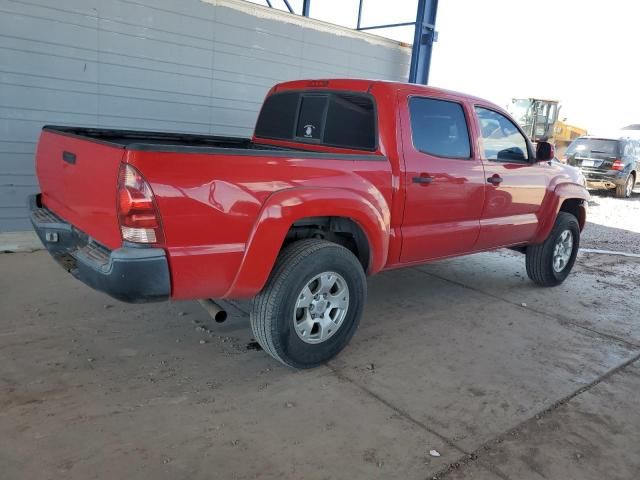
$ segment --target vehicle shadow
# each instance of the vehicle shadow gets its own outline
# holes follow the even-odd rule
[[[616,198],[614,189],[608,190],[588,190],[591,196],[590,205],[602,198],[609,198],[629,202],[640,202],[640,184],[636,184],[634,189],[630,198]]]

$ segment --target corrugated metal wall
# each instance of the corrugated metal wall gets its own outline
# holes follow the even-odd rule
[[[33,156],[40,128],[47,123],[137,129],[149,129],[246,136],[251,133],[258,109],[267,90],[274,83],[288,79],[315,77],[358,77],[406,80],[410,50],[393,42],[235,0],[0,0],[0,232],[27,230],[25,197],[38,189],[33,167]]]

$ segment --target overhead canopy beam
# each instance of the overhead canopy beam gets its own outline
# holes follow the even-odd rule
[[[402,23],[379,25],[364,27],[360,27],[356,29],[362,31],[369,30],[387,28],[401,27],[406,26],[411,26],[416,24],[413,22],[404,22]]]
[[[358,0],[358,12],[356,29],[361,31],[379,29],[401,27],[414,25],[415,29],[409,76],[408,81],[411,83],[428,84],[429,74],[433,44],[437,39],[437,33],[435,28],[438,0],[418,0],[417,7],[416,18],[416,22],[406,22],[362,27],[363,0]],[[306,17],[310,17],[310,8],[311,0],[303,0],[302,5],[302,15]],[[290,13],[295,13],[288,0],[283,0],[284,5]],[[270,0],[265,0],[269,7],[274,8]]]
[[[285,5],[286,5],[286,6],[290,13],[294,13],[294,11],[290,4],[289,4],[288,0],[283,0]]]
[[[437,34],[435,28],[438,0],[418,0],[418,4],[412,53],[410,68],[409,79],[409,83],[427,84],[428,82],[433,43],[437,40]]]

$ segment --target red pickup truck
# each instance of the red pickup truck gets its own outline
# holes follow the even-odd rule
[[[41,192],[30,199],[32,225],[53,257],[81,281],[118,299],[133,302],[173,299],[237,299],[254,297],[250,320],[254,335],[266,352],[287,365],[303,368],[318,365],[338,353],[356,332],[366,298],[366,274],[508,246],[526,254],[526,270],[532,281],[545,286],[557,285],[567,277],[575,260],[586,215],[587,192],[579,170],[554,161],[551,145],[541,142],[536,149],[503,109],[482,99],[425,86],[380,81],[331,79],[284,82],[269,90],[251,139],[169,133],[44,126],[35,157]]]

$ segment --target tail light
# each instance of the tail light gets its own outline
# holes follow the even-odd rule
[[[154,200],[153,193],[149,185],[139,172],[132,166],[128,164],[122,164],[119,174],[118,189],[118,213],[122,237],[126,241],[150,244],[163,243],[163,238],[160,219]]]
[[[614,160],[611,168],[613,169],[611,170],[616,170],[620,171],[624,169],[624,164],[620,159],[615,159],[617,160]]]

